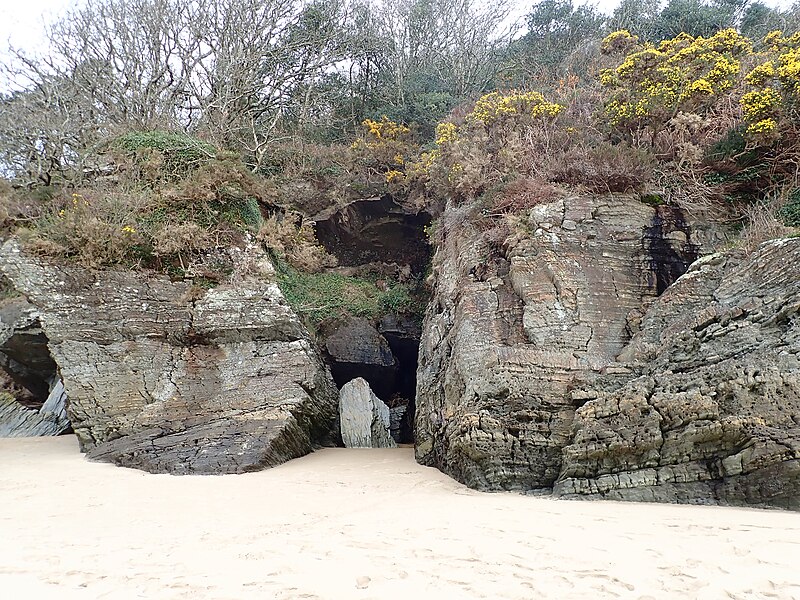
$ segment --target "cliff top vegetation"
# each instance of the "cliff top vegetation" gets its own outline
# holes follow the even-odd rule
[[[567,0],[545,0],[531,8],[522,31],[507,27],[510,5],[449,0],[404,0],[400,2],[296,2],[292,0],[95,0],[73,10],[48,28],[51,51],[39,57],[15,49],[2,74],[9,92],[0,97],[0,168],[3,174],[0,214],[6,234],[14,231],[33,252],[90,266],[146,267],[215,284],[230,270],[224,248],[259,240],[280,258],[284,280],[303,290],[312,274],[321,288],[336,290],[335,261],[317,242],[311,218],[349,200],[390,195],[409,210],[437,211],[444,201],[472,203],[475,223],[499,244],[517,213],[566,193],[630,193],[648,202],[677,204],[747,228],[751,239],[791,233],[800,224],[799,141],[800,9],[773,10],[757,2],[672,0],[662,7],[647,0],[625,0],[610,18]],[[357,302],[414,304],[372,291]]]

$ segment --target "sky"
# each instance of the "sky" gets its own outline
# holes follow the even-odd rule
[[[75,0],[0,0],[0,47],[5,46],[9,38],[14,46],[34,49],[41,39],[41,31],[45,19],[49,20],[68,8],[76,4]]]
[[[51,19],[67,9],[77,4],[80,0],[0,0],[0,47],[6,46],[6,42],[10,40],[12,45],[34,51],[41,43],[41,32],[43,21]],[[587,3],[593,4],[609,15],[617,5],[620,0],[591,0]],[[789,5],[791,0],[761,0],[770,6]],[[536,4],[534,1],[527,2],[519,1],[522,13],[526,12],[524,6]],[[576,5],[581,0],[575,0]]]

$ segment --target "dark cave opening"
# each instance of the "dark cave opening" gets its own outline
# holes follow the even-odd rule
[[[398,444],[414,443],[414,423],[417,367],[421,330],[421,316],[388,311],[376,318],[351,317],[323,327],[320,332],[324,354],[338,388],[358,377],[365,379],[373,391],[390,409],[391,435]],[[352,202],[315,224],[317,238],[326,249],[337,258],[339,265],[350,273],[361,276],[365,273],[390,274],[402,283],[421,281],[432,253],[425,230],[433,218],[426,212],[415,212],[388,196]]]
[[[15,296],[0,302],[0,389],[3,393],[0,397],[0,437],[59,435],[72,432],[66,412],[66,393],[60,379],[57,366],[49,350],[49,341],[40,324],[38,313],[22,296]]]
[[[326,218],[315,221],[316,237],[326,250],[337,258],[340,265],[347,267],[361,266],[370,263],[383,263],[409,266],[413,274],[421,274],[425,269],[431,256],[425,230],[433,218],[426,212],[409,210],[390,196],[355,201],[341,208]]]
[[[682,275],[686,272],[688,268],[698,257],[698,246],[690,242],[691,236],[691,228],[685,219],[683,212],[680,208],[672,206],[658,206],[649,227],[644,230],[643,243],[650,258],[650,277],[649,286],[656,289],[656,295],[660,295]]]

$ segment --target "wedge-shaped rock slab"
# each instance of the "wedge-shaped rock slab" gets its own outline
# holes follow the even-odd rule
[[[339,409],[342,439],[347,448],[392,448],[397,446],[390,434],[390,411],[387,405],[374,394],[366,380],[362,378],[356,378],[344,385],[340,393]]]

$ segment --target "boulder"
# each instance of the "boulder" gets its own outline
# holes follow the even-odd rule
[[[356,378],[344,385],[340,391],[339,402],[339,411],[342,439],[347,448],[394,448],[396,445],[390,434],[390,411],[387,405],[374,394],[366,380],[362,378]]]
[[[633,373],[625,382],[597,378],[579,391],[588,401],[576,412],[571,442],[564,448],[562,469],[554,490],[558,496],[779,507],[800,510],[800,287],[795,266],[800,263],[800,238],[767,242],[747,258],[734,251],[698,260],[691,269],[654,302],[642,320],[641,328],[621,354],[619,365]]]
[[[233,282],[206,290],[188,281],[173,281],[155,273],[131,270],[94,271],[68,264],[53,265],[23,252],[17,242],[8,240],[0,251],[0,268],[40,311],[40,319],[69,398],[68,413],[82,450],[91,458],[154,472],[186,473],[238,473],[272,466],[307,453],[329,436],[336,413],[337,390],[305,328],[285,301],[275,281],[274,268],[259,248],[247,248],[232,261],[244,269],[232,275]]]

